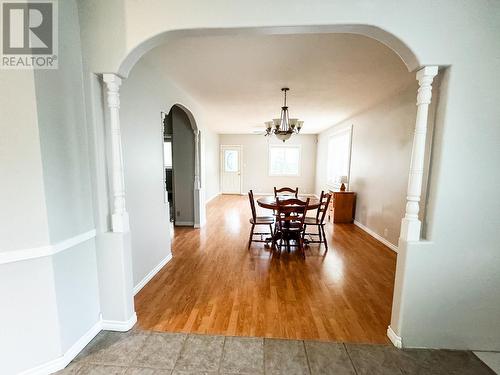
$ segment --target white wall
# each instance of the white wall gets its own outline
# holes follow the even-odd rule
[[[299,187],[299,193],[310,194],[314,193],[316,162],[315,158],[317,137],[316,135],[302,134],[293,136],[285,143],[291,145],[301,145],[301,157],[300,176],[269,176],[268,167],[268,144],[284,144],[274,137],[266,137],[263,135],[225,134],[221,134],[219,140],[221,145],[242,145],[242,178],[243,194],[252,189],[255,194],[262,193],[273,193],[273,187]]]
[[[328,140],[334,132],[352,125],[352,144],[350,178],[349,190],[357,192],[356,211],[355,220],[367,227],[393,244],[397,246],[399,237],[401,219],[404,215],[406,202],[406,193],[416,112],[415,100],[418,85],[414,84],[404,88],[382,102],[343,122],[336,125],[320,134],[318,138],[318,145],[316,179],[316,191],[327,190],[326,172],[328,167]],[[431,125],[429,134],[433,134]]]
[[[205,196],[207,201],[211,199],[220,193],[220,180],[219,176],[220,164],[220,151],[219,134],[213,132],[205,128],[202,135],[202,142],[201,146],[203,159],[202,159],[204,166],[204,175],[202,175],[202,183],[205,187]]]
[[[52,262],[51,257],[43,257],[30,260],[0,265],[0,296],[3,302],[0,311],[0,317],[2,324],[0,339],[0,373],[8,375],[18,374],[22,371],[45,363],[62,355],[60,337],[60,328]]]

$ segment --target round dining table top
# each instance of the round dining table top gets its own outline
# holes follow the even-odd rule
[[[275,196],[264,196],[257,199],[258,206],[268,209],[275,210],[279,209],[278,208]],[[319,199],[313,197],[305,197],[299,195],[299,199],[303,201],[307,200],[309,198],[309,204],[308,209],[311,210],[319,208],[320,203]],[[290,196],[281,195],[280,198],[281,200],[288,199],[292,199],[296,197]]]

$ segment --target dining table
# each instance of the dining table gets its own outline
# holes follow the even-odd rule
[[[260,207],[272,210],[278,210],[278,206],[277,201],[275,196],[264,196],[257,199],[257,202]],[[305,201],[309,198],[308,210],[314,210],[319,208],[320,202],[318,198],[307,196],[301,196],[299,195],[298,199]],[[293,199],[296,197],[292,195],[280,195],[279,198],[281,200]]]
[[[263,208],[278,211],[278,205],[277,200],[275,196],[264,196],[257,199],[258,205]],[[301,201],[305,201],[309,198],[308,210],[313,210],[317,209],[320,205],[320,200],[314,197],[308,196],[299,196],[298,197]],[[279,197],[280,201],[291,199],[295,199],[295,195],[280,195]],[[277,239],[278,233],[276,232],[272,234],[273,235],[265,240],[274,243]],[[309,242],[306,238],[305,242],[307,243]]]

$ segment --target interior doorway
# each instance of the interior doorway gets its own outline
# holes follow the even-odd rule
[[[170,210],[170,221],[177,226],[195,226],[195,201],[194,197],[195,181],[195,140],[193,128],[190,118],[183,108],[177,105],[173,105],[168,114],[162,114],[163,134],[164,167],[165,171],[165,197],[169,204]]]
[[[173,168],[172,145],[172,139],[173,135],[172,128],[171,119],[167,113],[161,111],[161,115],[163,127],[163,153],[165,185],[165,202],[168,202],[169,206],[169,221],[173,223],[175,218],[174,192],[173,187]]]
[[[241,160],[241,145],[221,145],[221,189],[223,194],[241,194],[242,182],[241,169],[242,165]]]

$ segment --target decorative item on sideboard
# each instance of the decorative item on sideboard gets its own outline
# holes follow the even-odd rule
[[[348,183],[348,176],[342,175],[337,177],[337,181],[340,185],[341,183],[340,190],[341,191],[346,191],[346,187],[345,184]]]

